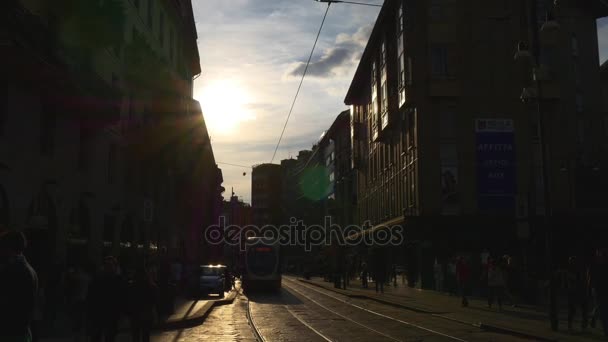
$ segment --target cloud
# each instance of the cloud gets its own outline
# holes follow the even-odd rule
[[[608,59],[608,18],[603,18],[598,21],[598,43],[599,47],[600,63],[602,63]]]
[[[372,26],[368,25],[360,28],[355,34],[349,35],[342,33],[337,35],[334,46],[326,49],[323,55],[316,61],[311,61],[306,74],[314,77],[325,78],[338,75],[343,75],[345,71],[353,67],[358,61],[371,33]],[[302,75],[306,67],[306,62],[298,62],[291,65],[287,73],[287,77],[298,77]]]

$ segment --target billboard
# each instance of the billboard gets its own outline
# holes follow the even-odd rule
[[[475,119],[476,143],[478,209],[487,212],[513,214],[515,209],[516,181],[516,169],[514,128],[513,119]]]

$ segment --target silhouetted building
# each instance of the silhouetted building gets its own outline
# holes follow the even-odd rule
[[[252,195],[253,223],[260,228],[266,225],[273,225],[277,227],[282,224],[283,214],[282,205],[281,201],[283,192],[282,188],[283,182],[282,178],[283,174],[281,165],[275,164],[261,164],[254,167],[252,173]]]
[[[199,247],[188,246],[189,241],[200,241],[203,226],[215,221],[221,204],[221,174],[216,166],[200,106],[192,97],[193,78],[201,73],[191,1],[96,1],[79,3],[80,8],[72,8],[63,1],[10,1],[3,4],[1,25],[4,85],[0,89],[0,221],[25,232],[31,243],[28,251],[35,269],[44,271],[52,263],[99,261],[103,253],[123,254],[149,252],[166,245],[175,254],[185,254],[192,261],[198,259]],[[183,200],[192,204],[188,209],[182,208]]]
[[[540,35],[541,66],[535,72],[542,85],[541,97],[547,158],[548,182],[553,220],[543,226],[544,202],[539,114],[537,104],[539,91],[531,81],[533,69],[513,59],[520,40],[535,48],[534,38],[545,22],[545,12],[551,8],[553,1],[527,1],[528,7],[517,1],[469,1],[466,6],[454,1],[414,1],[386,0],[383,6],[344,102],[352,107],[353,167],[356,175],[357,195],[357,220],[361,223],[369,219],[375,227],[400,225],[405,227],[408,249],[395,250],[393,262],[408,262],[425,275],[432,275],[432,262],[436,256],[445,257],[458,253],[475,253],[487,246],[495,253],[545,250],[548,229],[552,232],[556,251],[566,254],[567,248],[557,248],[560,243],[572,248],[589,246],[589,241],[572,244],[571,233],[585,231],[592,237],[599,232],[598,217],[606,217],[606,203],[598,191],[605,188],[604,175],[606,136],[600,89],[596,19],[608,13],[599,1],[559,1],[555,14],[559,26],[546,25]],[[431,278],[424,277],[423,285],[431,284]]]

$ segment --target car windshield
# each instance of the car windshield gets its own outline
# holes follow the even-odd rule
[[[200,270],[200,275],[203,276],[219,276],[223,274],[223,268],[217,267],[202,266]]]

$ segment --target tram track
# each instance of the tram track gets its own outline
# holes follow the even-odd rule
[[[314,292],[318,293],[349,306],[376,316],[391,320],[415,329],[421,330],[436,336],[440,336],[453,341],[467,342],[467,341],[455,336],[450,335],[433,329],[428,328],[418,324],[372,310],[363,307],[317,289],[297,282],[290,279],[284,278],[284,286],[290,290],[297,293],[311,302],[334,314],[344,318],[358,325],[392,340],[399,341],[403,340],[379,331],[367,325],[345,316],[312,298],[296,288],[298,286]]]
[[[264,338],[254,320],[253,316],[251,312],[251,302],[249,298],[247,296],[247,309],[246,311],[247,315],[247,319],[254,335],[254,336],[258,342],[265,342],[268,341]]]

